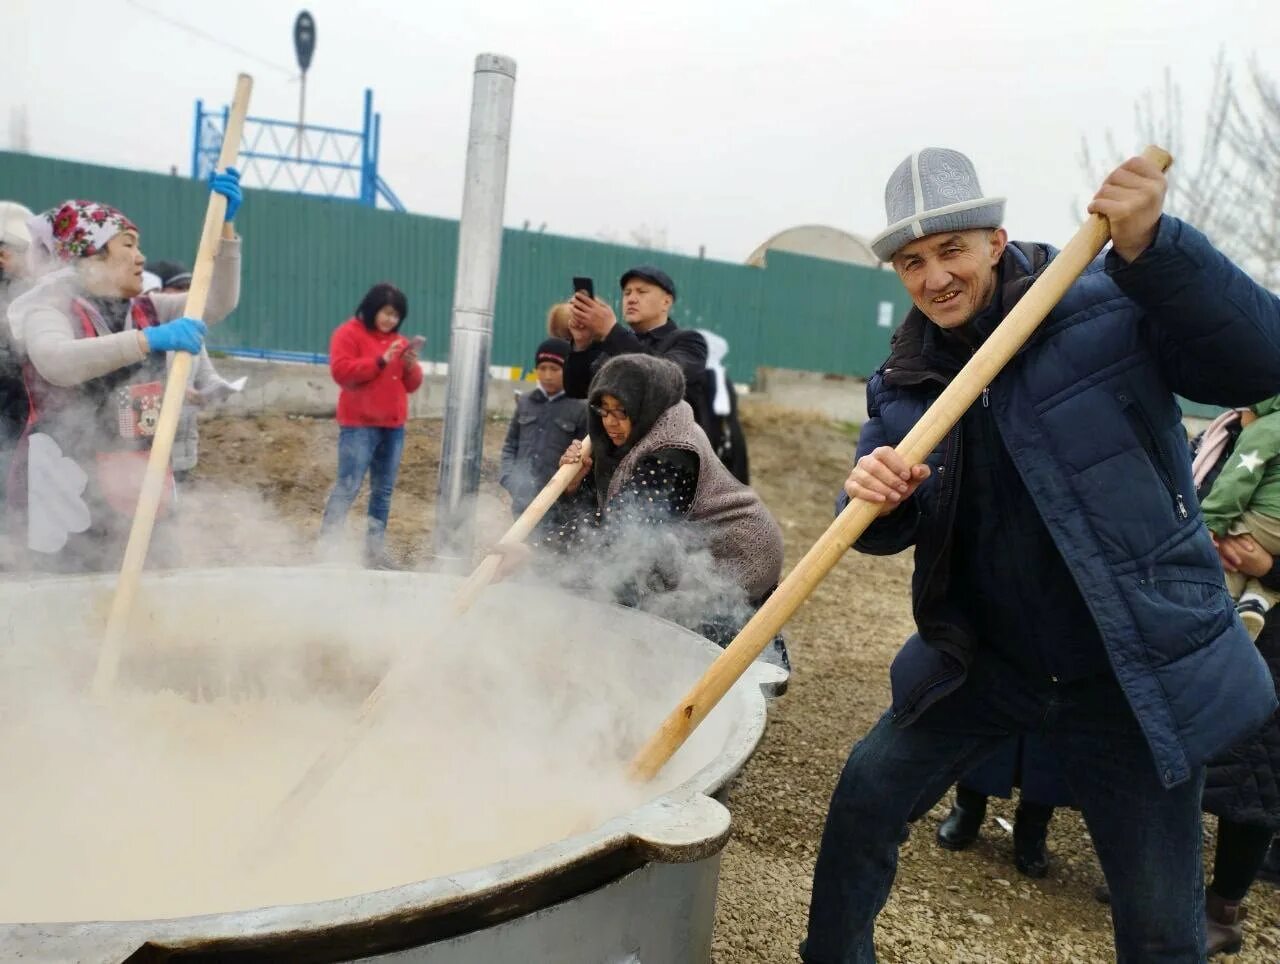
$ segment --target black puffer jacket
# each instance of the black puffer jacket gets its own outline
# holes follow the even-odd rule
[[[1276,712],[1266,724],[1253,735],[1211,761],[1208,765],[1202,803],[1204,811],[1237,823],[1267,827],[1280,832],[1280,712]],[[1280,606],[1271,610],[1256,644],[1270,671],[1274,681],[1280,678]],[[1280,564],[1263,581],[1271,588],[1280,588]]]

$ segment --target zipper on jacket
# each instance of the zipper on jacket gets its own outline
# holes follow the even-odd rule
[[[1174,473],[1152,427],[1138,403],[1127,395],[1122,393],[1116,396],[1149,460],[1164,484],[1174,505],[1174,510],[1179,519],[1185,520],[1189,518],[1190,513],[1183,495],[1177,488]]]
[[[982,400],[982,408],[989,408],[989,387],[984,387],[981,394]]]

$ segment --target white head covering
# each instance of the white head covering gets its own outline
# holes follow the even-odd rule
[[[699,329],[698,332],[706,342],[708,350],[706,370],[712,372],[715,386],[715,395],[713,401],[713,410],[715,414],[724,417],[731,414],[732,408],[727,386],[727,373],[722,363],[729,350],[728,341],[721,336],[711,331]]]
[[[8,310],[8,321],[14,342],[20,349],[24,339],[25,319],[32,311],[62,303],[74,284],[77,264],[88,258],[101,253],[112,238],[125,231],[137,232],[137,227],[122,213],[110,205],[72,198],[43,213],[29,217],[26,224],[32,248],[28,253],[28,264],[39,279],[32,288],[14,300]]]
[[[33,217],[33,213],[23,205],[12,201],[0,201],[0,244],[24,249],[30,246],[31,237],[27,222]]]

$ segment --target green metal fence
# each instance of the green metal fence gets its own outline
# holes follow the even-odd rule
[[[524,367],[544,332],[548,305],[569,295],[572,276],[593,276],[599,295],[616,297],[616,280],[630,265],[654,262],[674,277],[680,294],[673,315],[679,325],[715,330],[731,343],[728,365],[735,380],[750,381],[759,365],[854,375],[868,375],[885,357],[891,328],[910,305],[893,273],[781,253],[770,253],[766,269],[550,235],[509,229],[505,233],[494,326],[493,363]],[[349,316],[369,285],[387,279],[405,289],[411,309],[405,330],[427,335],[426,358],[447,358],[458,226],[453,220],[369,209],[345,202],[251,189],[237,223],[245,242],[240,308],[210,335],[212,346],[325,353],[332,328]],[[149,256],[191,261],[208,197],[202,185],[187,178],[117,169],[0,151],[0,198],[17,200],[38,211],[69,197],[88,197],[118,206],[141,226],[143,251]]]

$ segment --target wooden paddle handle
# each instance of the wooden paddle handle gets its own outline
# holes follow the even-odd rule
[[[795,611],[879,514],[880,504],[853,499],[680,702],[629,765],[632,778],[642,782],[652,779],[770,642]],[[1107,220],[1092,214],[898,446],[895,451],[910,465],[922,463],[1029,337],[1105,245],[1111,234]],[[1173,161],[1168,153],[1153,145],[1142,153],[1166,171]]]
[[[162,496],[178,422],[194,358],[189,352],[174,352],[167,377],[161,408],[110,613],[93,683],[93,695],[101,698],[114,684],[124,639]],[[219,246],[227,202],[222,195],[211,192],[184,310],[185,317],[202,319],[212,278],[213,260]],[[232,165],[238,154],[252,86],[252,77],[240,73],[223,137],[217,170],[221,171]]]
[[[580,469],[580,462],[561,466],[498,542],[505,545],[521,543],[528,537],[539,522],[562,495]],[[459,588],[454,598],[453,605],[455,614],[460,615],[469,610],[479,595],[493,580],[503,559],[500,554],[494,553],[486,556],[464,583]],[[582,440],[581,456],[584,460],[591,455],[591,441],[589,436]]]

